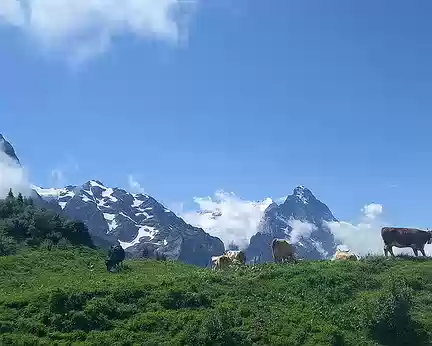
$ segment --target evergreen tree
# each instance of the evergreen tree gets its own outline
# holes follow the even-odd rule
[[[23,202],[24,204],[24,199],[22,194],[20,193],[19,192],[17,199],[18,202],[22,204]]]

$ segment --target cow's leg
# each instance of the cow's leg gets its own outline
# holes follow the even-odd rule
[[[418,257],[418,252],[417,248],[413,247],[412,248],[412,249],[414,253],[415,256]]]
[[[422,256],[426,257],[425,250],[424,252],[424,247],[423,247],[419,248],[419,249],[422,254]]]
[[[393,245],[392,247],[391,245],[387,247],[388,250],[392,257],[396,257],[395,256],[393,252]]]
[[[387,245],[385,245],[384,248],[384,253],[385,257],[388,257],[388,252]]]

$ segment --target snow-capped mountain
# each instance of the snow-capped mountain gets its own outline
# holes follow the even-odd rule
[[[177,259],[187,263],[205,266],[209,263],[211,256],[221,254],[224,250],[224,244],[217,238],[211,236],[199,228],[194,227],[188,224],[150,196],[145,194],[131,194],[122,189],[105,187],[100,181],[92,180],[81,186],[68,186],[62,189],[44,189],[35,186],[34,188],[45,200],[57,203],[62,214],[85,223],[93,236],[96,245],[103,246],[110,244],[119,243],[131,257],[142,257],[144,252],[151,253],[158,252],[165,255],[171,259]]]
[[[61,189],[45,189],[33,185],[32,197],[37,205],[54,211],[76,220],[82,221],[87,225],[96,245],[106,247],[116,243],[122,246],[130,257],[141,257],[158,252],[172,259],[177,259],[187,263],[205,266],[209,264],[211,256],[220,255],[224,250],[224,245],[219,238],[211,236],[201,228],[192,226],[166,208],[152,197],[145,194],[132,194],[122,189],[105,187],[100,181],[92,180],[81,186],[67,186]],[[319,259],[329,257],[334,253],[336,245],[333,235],[324,225],[322,221],[337,221],[327,206],[314,197],[311,191],[303,186],[298,186],[293,192],[281,205],[267,199],[256,204],[265,211],[261,220],[257,219],[255,224],[259,223],[257,233],[251,237],[246,253],[248,260],[272,261],[270,243],[275,238],[287,238],[294,242],[300,258]],[[19,160],[12,145],[0,134],[0,149],[20,165]],[[223,216],[223,210],[216,209],[197,212],[211,220],[216,220]],[[216,229],[206,228],[209,233],[218,234]]]
[[[272,260],[270,245],[274,238],[281,238],[290,239],[295,245],[300,258],[317,259],[327,258],[335,252],[336,244],[332,233],[324,226],[323,221],[337,221],[327,206],[316,198],[309,189],[303,186],[299,186],[293,190],[293,194],[287,197],[284,203],[279,205],[274,202],[268,206],[258,227],[258,232],[251,238],[250,243],[246,251],[247,259],[256,259],[263,262]]]

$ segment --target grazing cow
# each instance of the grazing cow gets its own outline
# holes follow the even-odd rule
[[[272,244],[271,244],[273,256],[275,263],[278,263],[287,261],[291,261],[296,262],[295,255],[295,250],[294,246],[284,239],[273,239]]]
[[[212,259],[213,266],[213,270],[220,269],[225,269],[229,267],[232,263],[232,262],[231,258],[225,255],[220,255],[222,256],[214,256],[210,259]]]
[[[236,264],[240,264],[244,265],[246,262],[246,256],[244,252],[244,251],[229,250],[224,252],[224,255],[229,257],[235,265]]]
[[[425,244],[432,244],[432,232],[428,231],[425,231],[413,228],[384,227],[381,230],[382,238],[384,242],[384,253],[387,258],[389,251],[393,258],[394,254],[392,248],[394,246],[400,248],[411,247],[415,255],[418,256],[418,251],[419,249],[423,256],[426,256],[424,249]]]
[[[336,252],[335,257],[336,260],[352,260],[357,261],[358,259],[356,255],[348,250],[343,251],[338,249]]]
[[[120,266],[125,258],[125,252],[123,248],[119,245],[114,245],[116,246],[111,246],[108,253],[108,257],[105,261],[106,266],[108,271],[111,272],[112,268],[116,268],[118,272],[120,268]]]

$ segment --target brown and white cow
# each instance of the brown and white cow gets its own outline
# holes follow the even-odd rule
[[[229,257],[232,261],[235,264],[239,264],[244,265],[246,262],[246,256],[244,252],[245,251],[242,251],[228,250],[224,252],[224,255]]]
[[[225,255],[220,255],[222,256],[214,256],[211,258],[213,265],[213,270],[221,269],[225,269],[229,267],[232,263],[232,259],[229,257]]]
[[[336,252],[334,260],[352,260],[357,261],[358,259],[358,257],[352,252],[348,250],[343,251],[343,250],[338,249]]]
[[[384,242],[384,253],[387,258],[389,252],[394,258],[394,254],[392,248],[394,246],[400,248],[411,247],[415,255],[418,256],[419,249],[423,256],[426,256],[424,249],[425,244],[432,244],[432,232],[413,228],[387,227],[382,227],[381,232],[382,238]]]
[[[273,239],[272,244],[271,244],[273,256],[275,263],[278,263],[287,261],[291,261],[296,262],[295,255],[295,247],[286,240],[284,239]]]

